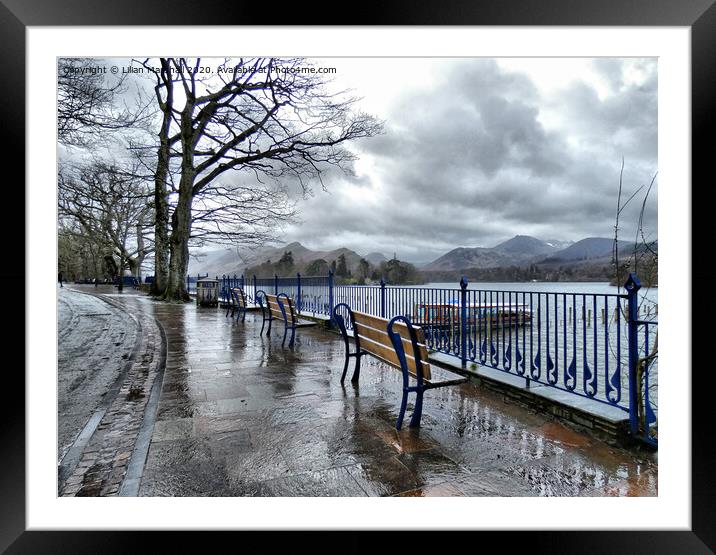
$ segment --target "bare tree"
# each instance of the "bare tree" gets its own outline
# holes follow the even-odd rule
[[[111,252],[111,247],[100,237],[86,235],[76,220],[68,218],[62,218],[59,223],[58,234],[58,267],[68,281],[87,279],[93,279],[101,280],[105,273],[103,256],[105,252]]]
[[[346,142],[380,133],[381,125],[372,116],[353,112],[356,99],[345,94],[326,92],[326,77],[302,59],[250,59],[226,60],[215,66],[200,59],[166,58],[159,60],[160,68],[154,71],[156,98],[163,116],[159,139],[159,153],[155,178],[155,197],[158,276],[161,272],[159,251],[163,242],[163,204],[158,199],[175,192],[171,207],[171,231],[168,236],[169,266],[164,298],[171,300],[188,300],[184,279],[189,261],[188,248],[194,222],[198,224],[198,235],[205,237],[212,235],[225,239],[264,240],[272,225],[291,215],[287,192],[288,183],[294,183],[305,195],[314,179],[323,185],[321,177],[328,168],[337,167],[349,172],[355,156],[343,146]],[[171,184],[172,160],[177,162],[178,184]],[[148,59],[142,63],[148,70],[151,66]],[[267,189],[267,180],[275,184]]]
[[[649,198],[656,181],[658,172],[654,174],[642,198],[636,229],[633,248],[625,254],[619,245],[618,236],[620,229],[619,217],[625,208],[646,187],[643,185],[637,188],[626,201],[622,203],[624,159],[622,159],[619,182],[614,232],[613,266],[616,286],[622,287],[629,273],[633,271],[638,277],[645,292],[658,285],[658,254],[657,241],[650,236],[644,226],[644,216]],[[641,432],[651,434],[654,438],[658,432],[658,422],[654,422],[654,426],[650,427],[648,416],[652,409],[653,402],[658,386],[658,380],[649,380],[649,372],[658,360],[658,329],[657,327],[648,350],[644,347],[640,351],[636,366],[637,389],[636,394],[639,403],[638,410],[638,420]],[[643,314],[642,318],[655,317],[658,312],[658,305],[645,294],[641,294],[639,300],[638,313]],[[622,306],[621,318],[628,319],[627,306],[625,302]],[[627,257],[620,261],[620,251]],[[650,394],[649,404],[646,395],[648,390]]]
[[[131,92],[127,80],[127,75],[114,76],[106,73],[106,69],[102,64],[102,60],[89,58],[61,58],[58,62],[58,139],[63,145],[85,147],[106,139],[108,131],[131,128],[146,123],[150,117],[149,104],[142,96],[141,89],[137,89],[129,102]]]
[[[148,191],[144,182],[136,177],[132,169],[122,169],[98,161],[88,165],[74,168],[62,166],[58,175],[59,194],[58,198],[60,219],[67,227],[88,238],[103,249],[102,256],[106,261],[108,256],[120,260],[116,265],[121,290],[124,270],[129,268],[136,276],[140,270],[142,261],[151,251],[153,242],[149,236],[146,223],[150,210]]]

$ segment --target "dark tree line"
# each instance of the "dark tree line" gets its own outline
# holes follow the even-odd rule
[[[284,277],[300,273],[304,276],[326,276],[329,272],[333,272],[336,284],[363,284],[377,281],[384,279],[386,283],[391,285],[424,283],[423,277],[412,264],[395,259],[382,262],[376,266],[365,259],[361,258],[351,266],[343,253],[336,258],[328,261],[322,258],[316,259],[306,262],[295,262],[291,251],[285,251],[278,261],[273,262],[269,259],[260,264],[247,268],[245,275],[250,276],[254,275],[265,278],[276,275]]]

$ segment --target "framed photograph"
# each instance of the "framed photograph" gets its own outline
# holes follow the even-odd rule
[[[259,6],[243,6],[240,20],[228,15],[237,7],[176,2],[169,13],[156,3],[24,2],[0,0],[4,77],[3,123],[9,128],[6,163],[24,158],[25,293],[8,296],[25,310],[25,375],[7,371],[8,391],[25,405],[4,405],[1,548],[9,553],[132,549],[142,531],[228,530],[245,531],[496,531],[537,551],[643,553],[716,551],[708,370],[694,365],[694,338],[702,334],[691,313],[692,261],[704,231],[692,233],[692,182],[705,171],[716,87],[716,9],[711,2],[607,2],[513,2],[388,7],[344,25],[316,26],[305,13],[266,22]],[[80,312],[89,315],[84,334],[102,331],[113,340],[79,365],[115,358],[123,370],[94,392],[83,392],[77,374],[57,375],[59,333]],[[543,422],[540,411],[552,401],[573,424],[641,442],[628,456]],[[418,384],[393,401],[401,378],[372,380],[370,356],[340,398],[332,389],[348,375],[353,335],[361,352],[393,365]],[[231,375],[238,358],[223,351],[229,341],[270,362],[281,354],[287,377],[261,383],[259,373]],[[129,305],[123,288],[159,289],[175,308],[138,309],[124,328],[117,323]],[[660,390],[616,371],[621,361],[646,373],[656,352],[657,313],[662,324]],[[479,423],[464,420],[473,400],[453,400],[464,377],[497,392],[493,401],[473,401]],[[534,387],[552,390],[528,402],[515,440],[506,398],[531,398]],[[491,462],[475,461],[458,440],[471,425],[503,428],[463,437],[487,452]],[[343,332],[339,353],[312,334],[327,321]],[[637,307],[635,275],[653,275],[654,294]],[[120,258],[93,254],[94,266],[85,264],[96,231]],[[358,412],[377,429],[359,437],[351,423]],[[116,424],[132,431],[132,441],[111,447]],[[145,186],[160,175],[165,152],[166,195]],[[95,183],[104,179],[118,195],[87,196]],[[299,365],[308,344],[322,354],[310,368]],[[239,430],[228,421],[240,411],[256,420]],[[249,324],[260,342],[227,331]],[[604,406],[585,421],[581,407],[595,400]],[[413,336],[390,335],[406,323],[417,323]],[[249,457],[236,456],[246,442],[262,445]],[[8,291],[19,291],[20,271],[8,275]],[[436,378],[453,364],[456,373],[439,388]],[[96,288],[107,292],[105,305],[91,305]],[[170,232],[160,241],[160,203]],[[127,167],[105,162],[121,150]],[[199,99],[196,112],[180,106],[185,98]],[[334,426],[332,433],[315,428],[313,417]],[[375,334],[378,318],[389,322],[386,335]],[[323,361],[341,367],[320,378]],[[301,438],[318,435],[312,454]],[[121,213],[116,228],[107,225],[107,214]],[[425,385],[424,434],[418,437]],[[127,127],[120,144],[106,137]],[[243,171],[239,186],[223,178]],[[241,263],[218,262],[230,251]],[[47,284],[59,264],[58,284]],[[261,538],[245,536],[258,550]],[[5,233],[15,238],[20,221]],[[581,285],[601,281],[599,291]],[[157,263],[161,244],[168,258]]]

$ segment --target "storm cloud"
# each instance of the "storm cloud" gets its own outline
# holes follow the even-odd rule
[[[354,177],[331,175],[327,181],[327,192],[319,191],[300,204],[301,222],[285,229],[286,242],[297,240],[316,250],[348,247],[362,254],[378,251],[412,261],[429,261],[455,247],[489,247],[520,233],[544,239],[575,240],[590,236],[612,236],[621,164],[624,157],[624,191],[627,196],[639,186],[648,185],[657,169],[657,60],[594,59],[588,62],[602,89],[577,75],[565,86],[547,94],[532,81],[528,73],[502,67],[495,59],[467,59],[451,62],[429,87],[401,92],[379,116],[385,120],[385,133],[351,146],[360,157]],[[644,227],[656,239],[656,190],[651,191]],[[635,201],[622,215],[625,235],[634,233],[640,203]]]

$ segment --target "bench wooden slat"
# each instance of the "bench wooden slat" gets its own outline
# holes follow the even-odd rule
[[[374,343],[379,344],[394,352],[394,347],[387,331],[378,330],[374,328],[364,325],[360,320],[354,319],[354,333],[357,333],[361,341],[361,347],[364,348],[363,339],[371,340],[371,344],[365,346],[365,350],[371,351]],[[401,337],[410,373],[416,376],[415,355],[413,349],[412,342]],[[422,362],[423,374],[424,379],[429,380],[431,377],[430,366],[427,362],[427,347],[418,345],[418,349],[421,351],[420,356]],[[397,355],[395,354],[395,365],[399,368],[400,366]]]
[[[265,295],[267,307],[269,315],[273,318],[283,319],[283,314],[281,311],[276,295],[271,295],[267,294]]]
[[[388,339],[386,344],[392,347],[392,343],[387,335],[387,320],[364,313],[353,311],[355,321],[366,325],[374,329],[384,330]],[[400,322],[396,322],[393,327],[393,331],[399,334],[403,340],[403,344],[408,346],[406,349],[411,356],[415,356],[412,350],[412,341],[409,330],[406,325]],[[425,337],[424,330],[417,326],[412,326],[416,333],[416,337],[422,360],[426,361],[428,357],[427,347],[425,345]]]
[[[247,308],[246,297],[245,292],[240,288],[234,288],[230,291],[232,291],[237,304],[241,308]]]
[[[385,360],[395,367],[400,368],[400,363],[387,330],[387,321],[376,317],[364,318],[365,314],[353,312],[354,333],[357,333],[361,342],[361,348],[374,354]],[[417,376],[415,357],[411,340],[404,337],[403,333],[399,333],[402,340],[409,372],[413,376]],[[422,366],[423,379],[430,381],[431,377],[430,365],[427,361],[427,348],[423,345],[418,345]],[[406,325],[402,325],[404,334],[410,336]],[[376,328],[366,323],[382,326],[381,328]],[[399,327],[396,323],[393,328],[394,330]]]
[[[387,324],[388,320],[365,313],[356,311],[352,311],[354,319],[376,329],[386,329],[387,334]],[[393,330],[401,334],[402,337],[409,338],[407,327],[403,322],[396,322],[393,327]],[[421,328],[417,326],[412,326],[418,333],[422,332]]]
[[[365,351],[398,369],[401,369],[400,361],[394,349],[383,344],[374,341],[366,337],[361,337],[361,349]],[[408,373],[417,378],[417,376],[414,359],[406,355],[406,361],[408,365]],[[429,364],[423,362],[423,377],[425,381],[429,381],[429,377],[426,377],[426,373],[429,373]]]
[[[393,331],[400,335],[403,343],[404,348],[411,357],[415,358],[415,353],[413,349],[413,343],[408,329],[406,325],[396,322],[393,327]],[[412,326],[416,333],[417,347],[419,351],[419,355],[422,361],[428,361],[428,354],[425,337],[424,330],[416,326]],[[389,336],[387,334],[387,324],[384,324],[383,328],[388,339],[387,345],[392,347],[392,343]],[[429,372],[427,377],[429,378]]]
[[[281,301],[284,305],[285,308],[288,308],[288,313],[289,313],[294,323],[296,320],[296,313],[293,301],[290,297],[283,297],[282,296]]]

